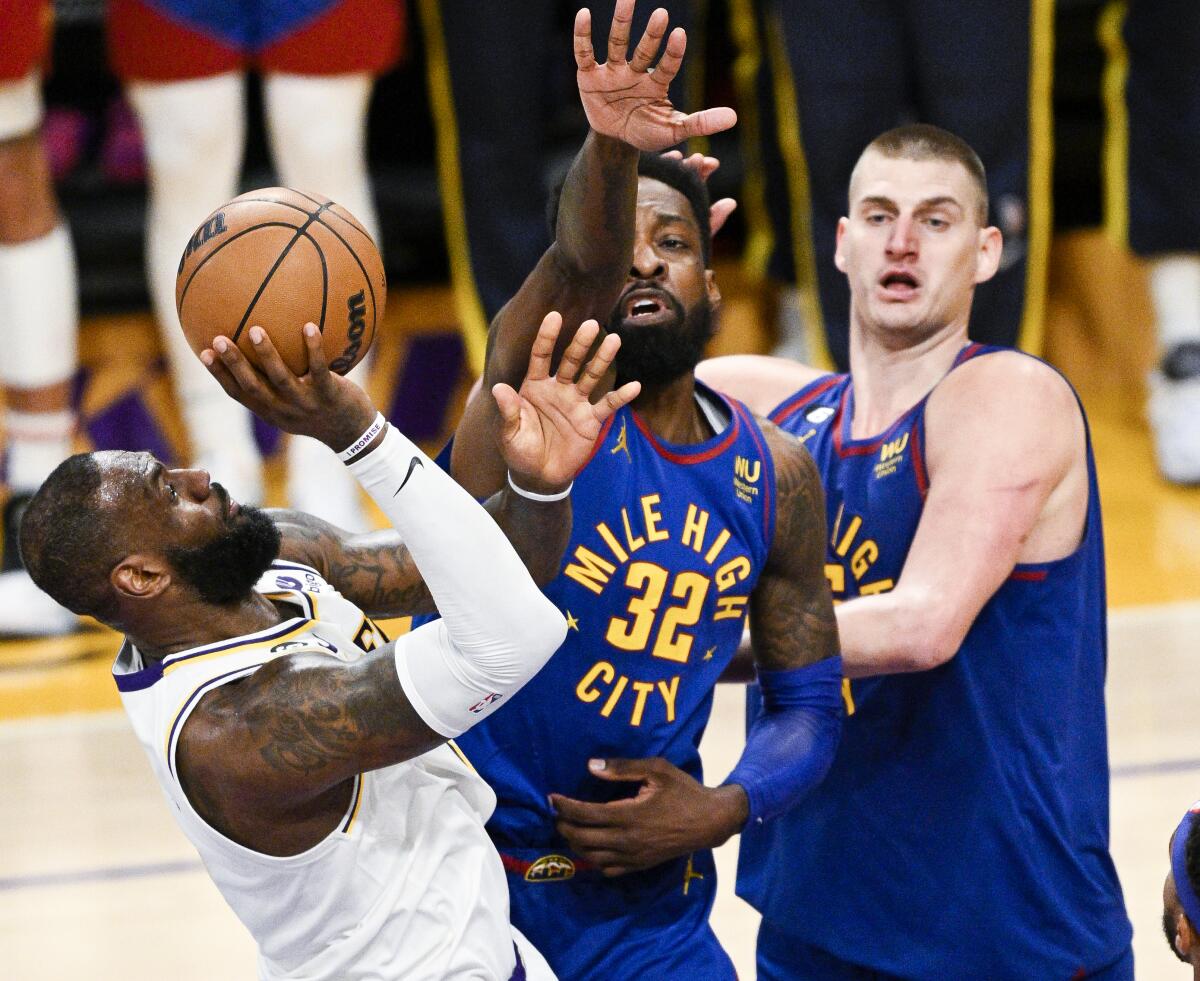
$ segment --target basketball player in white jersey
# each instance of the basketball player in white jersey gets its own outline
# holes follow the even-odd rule
[[[588,397],[620,345],[610,337],[585,364],[599,327],[585,323],[551,377],[548,365],[562,320],[554,313],[544,320],[521,392],[500,384],[493,390],[503,418],[497,437],[510,471],[508,486],[486,504],[491,516],[377,412],[361,388],[327,370],[316,327],[306,326],[310,371],[300,378],[288,371],[260,327],[250,333],[265,374],[256,372],[225,337],[201,356],[227,392],[273,424],[335,448],[396,529],[353,538],[306,514],[241,507],[202,470],[168,470],[146,453],[79,454],[60,465],[32,499],[22,525],[22,553],[36,583],[73,611],[92,615],[127,635],[113,670],[127,712],[182,829],[194,844],[220,891],[257,941],[259,978],[314,981],[553,978],[540,955],[509,923],[505,872],[483,828],[496,797],[449,740],[498,709],[546,662],[566,634],[565,620],[533,582],[555,575],[570,528],[569,488],[607,417],[639,392],[634,382],[591,406]],[[370,618],[437,608],[442,618],[388,644]]]

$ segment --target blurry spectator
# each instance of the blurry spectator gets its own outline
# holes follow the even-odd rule
[[[79,621],[70,613],[36,588],[21,565],[16,537],[19,519],[33,492],[71,450],[75,419],[71,404],[71,383],[77,367],[77,281],[70,234],[60,214],[40,134],[43,115],[40,71],[47,52],[53,13],[47,0],[11,0],[0,5],[0,380],[7,409],[5,482],[10,490],[3,515],[4,550],[0,586],[0,635],[58,634],[74,629]]]
[[[551,243],[545,211],[549,183],[546,172],[552,124],[564,106],[575,106],[574,67],[569,48],[549,41],[559,30],[567,39],[575,12],[582,6],[590,7],[597,30],[596,44],[603,51],[614,6],[613,0],[528,0],[520,5],[521,17],[514,18],[509,4],[461,0],[418,0],[429,65],[431,103],[438,137],[439,173],[455,303],[474,369],[481,370],[488,323],[518,289]],[[697,18],[693,0],[660,0],[638,6],[631,36],[639,38],[655,6],[668,9],[671,24],[690,30]],[[678,77],[670,90],[672,103],[686,109],[685,82]],[[698,53],[698,46],[690,41],[689,52]]]
[[[977,296],[970,335],[982,343],[1040,347],[1050,215],[1049,202],[1053,4],[1048,0],[1000,0],[985,5],[956,0],[857,0],[853,3],[823,3],[812,0],[758,0],[766,23],[763,47],[769,52],[782,36],[795,99],[777,101],[782,152],[788,169],[791,217],[798,233],[811,228],[811,244],[802,233],[793,236],[798,283],[816,282],[829,352],[841,372],[848,368],[849,292],[833,261],[836,225],[845,208],[845,191],[854,162],[874,135],[905,122],[928,122],[957,133],[978,151],[989,176],[990,220],[1005,234],[1004,262],[991,287]],[[776,210],[790,202],[769,202]]]
[[[261,71],[270,148],[281,184],[325,194],[354,213],[378,242],[378,224],[366,165],[365,134],[367,109],[375,77],[396,62],[403,38],[404,12],[398,0],[297,0],[287,5],[260,0],[111,0],[109,7],[109,49],[114,71],[123,81],[143,131],[149,180],[147,270],[152,299],[173,373],[177,398],[191,442],[192,463],[218,474],[237,499],[252,502],[263,499],[261,463],[249,413],[228,399],[188,347],[179,327],[174,300],[176,272],[181,251],[199,222],[212,210],[236,194],[245,141],[245,74],[250,67]],[[292,437],[287,451],[289,503],[351,531],[367,527],[355,482],[326,447],[312,440]],[[351,376],[362,383],[363,366]]]
[[[1149,262],[1149,281],[1154,307],[1160,362],[1150,379],[1149,412],[1160,471],[1173,482],[1200,484],[1200,80],[1196,77],[1200,56],[1200,5],[1193,0],[1140,0],[1129,5],[1123,25],[1124,5],[1113,5],[1102,19],[1101,35],[1115,66],[1129,65],[1122,105],[1119,87],[1109,105],[1118,117],[1110,120],[1107,209],[1109,229]]]

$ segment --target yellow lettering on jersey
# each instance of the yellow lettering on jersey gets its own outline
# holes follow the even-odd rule
[[[761,462],[758,460],[751,461],[741,456],[735,456],[735,473],[737,477],[750,483],[756,483],[759,479],[761,471]]]
[[[634,553],[645,545],[645,539],[639,536],[635,536],[632,532],[628,513],[626,509],[622,507],[621,512],[626,541],[630,553]]]
[[[622,547],[612,532],[605,523],[601,522],[596,527],[597,532],[599,533],[609,547],[616,558],[621,563],[628,561],[629,555]]]
[[[698,623],[710,582],[705,576],[694,572],[681,572],[676,576],[671,592],[672,598],[686,600],[682,606],[673,606],[666,610],[663,621],[652,651],[653,656],[682,663],[687,663],[694,639],[690,634],[681,632],[680,628],[693,626]]]
[[[888,592],[894,588],[894,580],[889,578],[860,586],[858,590],[860,596],[874,595]]]
[[[881,451],[880,458],[880,462],[886,462],[892,457],[897,456],[903,452],[907,445],[909,440],[909,433],[905,432],[902,437],[884,444]]]
[[[676,721],[676,707],[680,681],[680,675],[672,676],[669,680],[647,681],[635,680],[617,672],[609,661],[599,661],[588,670],[576,685],[575,694],[584,703],[595,703],[605,698],[599,713],[604,718],[612,717],[627,690],[633,694],[633,698],[623,703],[626,707],[617,717],[623,717],[623,711],[628,710],[628,724],[637,728],[642,724],[648,710],[661,699],[663,716],[667,724]]]
[[[679,685],[679,676],[673,676],[669,684],[662,681],[657,681],[657,687],[663,698],[666,708],[666,722],[675,722],[675,703]]]
[[[603,587],[617,567],[613,564],[601,558],[583,545],[578,545],[574,554],[574,561],[565,568],[565,574],[597,595],[601,594]]]
[[[851,569],[856,580],[860,580],[879,556],[878,546],[873,540],[868,539],[857,548],[851,560]]]
[[[605,705],[601,710],[601,715],[608,719],[630,680],[623,675],[618,678],[617,683],[609,697]]]
[[[645,707],[645,703],[648,695],[654,691],[654,684],[650,682],[635,681],[631,684],[637,694],[631,717],[631,726],[640,726]]]
[[[834,563],[826,563],[824,568],[826,577],[830,584],[831,592],[836,595],[845,593],[845,570],[840,564]]]
[[[641,501],[642,510],[648,541],[653,542],[666,540],[670,537],[668,532],[657,527],[662,518],[661,512],[654,509],[654,505],[660,503],[660,495],[656,494],[642,496]]]
[[[856,712],[856,707],[852,692],[851,678],[843,678],[842,687],[842,693],[847,715],[852,715]]]
[[[750,574],[752,570],[748,557],[740,555],[728,561],[718,569],[714,577],[719,591],[723,592],[737,583],[746,579]]]
[[[704,557],[706,562],[711,565],[721,553],[725,546],[731,538],[731,534],[727,528],[722,530]]]
[[[682,540],[682,545],[692,547],[698,554],[702,551],[709,515],[707,511],[700,509],[693,503],[689,503],[684,525]]]
[[[845,534],[836,548],[836,554],[844,557],[847,553],[856,535],[862,524],[862,519],[854,515]]]
[[[727,619],[741,619],[745,614],[749,596],[718,597],[713,620],[717,621]]]
[[[576,688],[577,697],[586,704],[596,701],[601,695],[601,691],[592,686],[602,676],[606,684],[611,684],[616,675],[616,671],[611,664],[606,661],[601,661],[596,663],[580,681]]]

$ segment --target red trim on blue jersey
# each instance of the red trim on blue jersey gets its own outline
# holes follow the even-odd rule
[[[585,463],[580,469],[582,471],[594,458],[605,441],[612,427],[616,417],[616,412],[607,419],[602,428]]]
[[[767,417],[773,422],[778,424],[819,397],[844,378],[844,375],[830,375],[823,379],[819,379],[799,391],[771,412]]]
[[[911,443],[913,471],[919,493],[924,498],[927,494],[929,483],[923,455],[921,435],[922,427],[922,420],[918,420],[912,429]]]
[[[1039,582],[1044,581],[1048,575],[1048,570],[1014,570],[1009,577],[1010,580],[1022,581]]]
[[[732,412],[733,420],[725,437],[712,447],[692,453],[682,453],[670,450],[661,444],[635,411],[630,413],[639,430],[659,455],[673,463],[685,465],[704,463],[718,456],[729,448],[737,438],[741,424],[740,418],[736,411]]]

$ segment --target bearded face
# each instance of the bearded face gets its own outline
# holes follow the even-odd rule
[[[168,550],[167,557],[175,571],[185,583],[193,587],[205,602],[217,605],[227,605],[241,601],[248,596],[262,575],[278,555],[281,544],[280,532],[269,516],[258,507],[243,506],[218,537],[203,545],[191,547],[179,547]],[[222,487],[219,493],[228,498]]]

